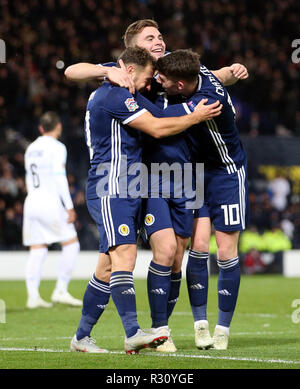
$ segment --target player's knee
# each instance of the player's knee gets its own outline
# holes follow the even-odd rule
[[[95,273],[96,278],[101,281],[104,282],[109,283],[110,281],[111,271],[106,271],[99,273]]]
[[[169,242],[160,242],[160,243],[159,247],[155,247],[153,250],[154,254],[154,262],[165,266],[172,266],[174,262],[177,246],[176,241],[171,241]]]
[[[218,248],[218,259],[221,260],[228,260],[233,258],[237,256],[238,254],[237,248],[236,245],[227,243],[228,244],[224,244],[219,247]]]
[[[105,268],[99,269],[97,268],[95,272],[95,275],[97,279],[104,282],[109,283],[111,274],[111,265],[107,265],[103,267]]]
[[[136,245],[130,244],[125,244],[127,245],[123,245],[115,246],[114,248],[109,251],[112,263],[112,272],[117,271],[127,271],[131,272],[134,270],[135,266],[137,252],[136,251]]]
[[[198,238],[200,239],[196,239],[192,240],[191,245],[191,249],[195,251],[202,252],[209,252],[209,241],[208,241],[204,239]]]

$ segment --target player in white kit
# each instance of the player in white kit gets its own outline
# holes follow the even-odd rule
[[[68,286],[72,273],[77,261],[80,248],[74,224],[76,216],[69,190],[65,167],[67,156],[66,146],[58,140],[62,132],[62,125],[59,116],[54,112],[49,112],[44,113],[40,120],[39,130],[41,134],[34,142],[29,145],[25,153],[25,161],[27,196],[24,204],[23,227],[23,244],[29,247],[29,257],[26,268],[26,285],[28,296],[26,308],[51,307],[52,303],[45,302],[40,296],[39,289],[41,277],[42,266],[47,256],[48,246],[54,243],[60,243],[62,248],[58,269],[58,276],[55,288],[51,297],[51,302],[78,306],[82,306],[82,301],[71,296],[68,291]]]

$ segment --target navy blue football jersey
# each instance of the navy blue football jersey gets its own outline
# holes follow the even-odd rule
[[[237,127],[235,121],[235,110],[231,100],[230,96],[225,88],[205,66],[201,65],[200,71],[198,88],[194,95],[184,102],[184,110],[192,112],[197,104],[204,98],[208,99],[207,105],[219,100],[222,105],[223,103],[222,113],[218,116],[210,120],[200,123],[188,130],[188,137],[194,152],[194,160],[197,162],[205,162],[205,167],[209,169],[221,169],[225,171],[229,174],[236,172],[239,168],[245,164],[247,160],[245,151],[240,139]]]
[[[105,188],[108,195],[118,195],[120,192],[120,181],[122,158],[126,155],[127,168],[135,162],[141,162],[141,132],[126,125],[139,116],[148,111],[143,107],[141,107],[127,89],[118,87],[106,82],[102,86],[93,92],[90,96],[87,106],[85,120],[85,135],[86,141],[90,154],[90,162],[91,166],[88,175],[86,195],[88,199],[94,199],[102,196],[98,192],[97,185],[100,179],[106,177],[107,181]],[[128,176],[128,184],[129,182],[131,176]],[[108,167],[110,171],[104,169]]]
[[[222,113],[213,119],[202,122],[192,127],[184,132],[190,153],[194,162],[205,162],[205,169],[220,169],[225,171],[229,174],[235,172],[248,161],[242,143],[241,143],[235,121],[235,110],[231,100],[230,96],[225,88],[209,70],[205,66],[201,65],[197,90],[190,98],[182,98],[183,103],[168,106],[166,110],[166,116],[178,116],[191,113],[199,102],[203,99],[208,99],[207,104],[212,104],[218,100],[223,104]]]
[[[186,137],[184,132],[176,135],[158,139],[152,137],[144,133],[142,134],[143,142],[143,153],[142,157],[143,161],[147,166],[153,163],[161,163],[165,162],[171,164],[174,162],[178,162],[182,165],[191,161],[191,154],[186,141]],[[180,105],[178,110],[170,109],[169,105],[170,101],[164,93],[162,94],[159,93],[154,101],[154,104],[140,94],[136,98],[138,104],[146,108],[154,117],[173,117],[182,116],[188,112],[183,113]],[[178,96],[172,99],[173,104],[178,103],[182,99]]]
[[[161,163],[165,162],[171,164],[176,161],[182,165],[185,163],[191,162],[191,154],[185,133],[182,133],[177,135],[159,139],[156,139],[144,133],[142,135],[142,143],[143,151],[142,158],[144,163],[148,166],[152,163]],[[157,82],[154,76],[151,85],[151,90],[143,92],[143,97],[141,94],[137,94],[136,99],[138,103],[146,108],[153,116],[160,117],[172,117],[181,116],[187,114],[188,110],[182,112],[181,107],[177,110],[171,109],[169,112],[169,106],[171,105],[178,104],[182,102],[181,96],[168,96],[162,87],[160,83]],[[102,65],[106,66],[116,66],[116,63],[110,62]]]

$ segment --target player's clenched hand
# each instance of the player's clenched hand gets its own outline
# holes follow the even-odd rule
[[[202,99],[197,105],[195,108],[194,112],[197,114],[199,123],[201,121],[203,121],[208,120],[212,118],[221,114],[221,111],[223,106],[224,105],[220,104],[219,100],[211,104],[206,105],[208,99]]]
[[[68,216],[67,223],[74,223],[76,219],[76,217],[77,217],[74,209],[69,209],[68,211],[67,209]]]
[[[245,79],[249,76],[247,68],[244,65],[237,63],[230,65],[230,69],[234,77],[238,79]]]
[[[135,93],[135,87],[132,78],[129,73],[128,73],[124,64],[122,60],[120,60],[119,63],[121,67],[120,68],[116,67],[108,67],[107,72],[107,78],[111,83],[119,86],[122,87],[128,88],[130,93],[133,94]]]

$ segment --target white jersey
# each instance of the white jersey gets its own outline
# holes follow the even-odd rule
[[[32,143],[28,147],[25,154],[26,185],[28,194],[25,201],[24,208],[23,237],[23,241],[24,245],[47,244],[66,241],[76,236],[76,231],[73,224],[67,223],[68,215],[66,210],[73,209],[73,204],[69,190],[65,166],[66,165],[67,153],[66,147],[59,141],[51,136],[44,135],[39,137]]]
[[[72,209],[73,205],[69,191],[68,186],[65,167],[67,158],[67,151],[65,145],[51,136],[44,135],[37,138],[34,142],[30,144],[25,153],[26,184],[28,195],[34,194],[42,196],[42,195],[46,195],[60,199],[63,203],[66,209]]]

